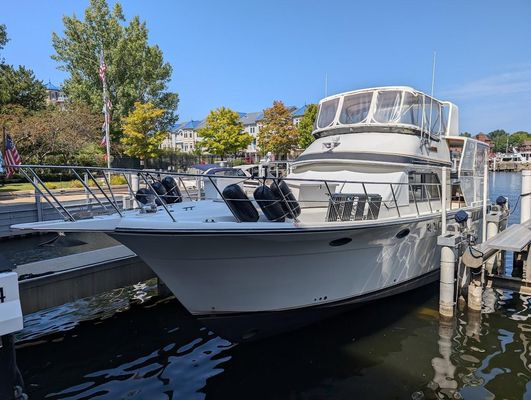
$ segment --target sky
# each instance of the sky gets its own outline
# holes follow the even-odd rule
[[[319,101],[323,96],[366,87],[393,85],[408,85],[427,93],[431,92],[433,55],[436,51],[434,97],[456,103],[460,110],[460,130],[475,133],[503,129],[512,132],[520,130],[531,131],[531,0],[390,0],[368,1],[338,0],[178,0],[122,0],[126,19],[138,14],[148,24],[150,43],[159,45],[173,69],[170,90],[178,92],[180,100],[177,112],[181,121],[204,118],[212,108],[226,106],[240,112],[259,111],[271,105],[273,100],[282,100],[285,104],[298,106]],[[76,14],[81,18],[89,0],[27,0],[20,2],[1,0],[0,23],[6,24],[10,41],[2,53],[7,63],[31,67],[39,79],[59,84],[67,77],[50,57],[54,52],[51,43],[52,32],[63,34],[62,16]]]

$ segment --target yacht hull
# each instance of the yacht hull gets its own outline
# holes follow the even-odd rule
[[[208,324],[217,325],[216,332],[221,333],[220,326],[228,322],[243,337],[251,332],[261,331],[259,320],[270,326],[273,320],[289,327],[299,322],[293,315],[301,316],[306,323],[363,302],[383,297],[420,286],[436,279],[440,261],[436,243],[439,220],[435,218],[412,223],[358,228],[353,227],[335,230],[264,233],[254,232],[243,234],[232,233],[200,234],[115,232],[111,235],[139,255],[164,282],[188,311]],[[235,320],[243,322],[240,329]]]

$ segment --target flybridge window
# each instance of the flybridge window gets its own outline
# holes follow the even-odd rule
[[[368,93],[364,93],[348,96],[344,98],[343,105],[340,116],[340,122],[344,124],[351,124],[364,122],[367,118],[370,108],[372,100],[373,95],[372,91]]]
[[[384,91],[379,93],[377,97],[376,109],[373,118],[375,122],[382,123],[386,123],[399,122],[401,114],[402,91]]]
[[[404,96],[400,119],[400,123],[412,125],[421,126],[422,122],[423,98],[422,96],[419,96],[409,92],[404,92]]]
[[[335,117],[339,102],[339,98],[336,98],[322,103],[319,112],[319,116],[317,124],[318,128],[324,128],[329,126],[333,121]]]

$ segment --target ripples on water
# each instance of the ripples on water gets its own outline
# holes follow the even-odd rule
[[[174,299],[157,299],[153,285],[145,284],[27,316],[25,329],[19,336],[17,356],[31,398],[63,399],[290,399],[429,399],[440,398],[491,399],[531,399],[531,326],[528,309],[530,297],[503,291],[490,291],[483,315],[460,313],[453,323],[439,322],[437,310],[437,284],[410,293],[374,303],[347,314],[311,327],[258,342],[234,345],[210,332],[187,314]]]
[[[482,315],[460,311],[453,322],[440,322],[438,316],[438,284],[431,285],[415,291],[370,304],[352,312],[301,330],[260,341],[237,345],[224,340],[205,328],[187,314],[175,299],[157,298],[155,284],[151,281],[27,316],[24,330],[18,336],[17,357],[31,399],[264,399],[308,400],[329,399],[531,399],[531,323],[528,309],[531,297],[506,291],[486,289]],[[492,195],[511,193],[519,183],[507,174]]]

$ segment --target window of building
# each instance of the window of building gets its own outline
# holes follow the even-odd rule
[[[250,128],[250,133],[253,134],[255,133],[255,128],[256,127],[252,126]]]

